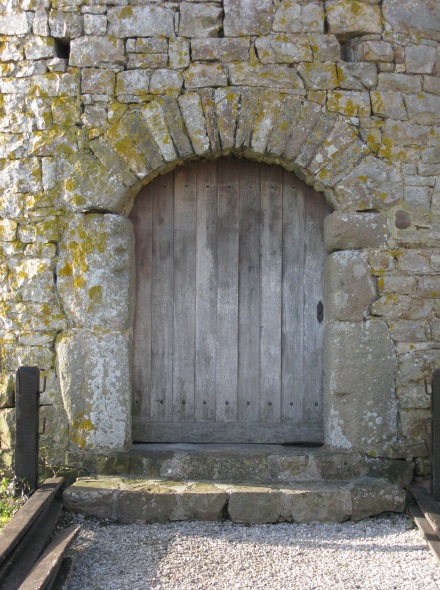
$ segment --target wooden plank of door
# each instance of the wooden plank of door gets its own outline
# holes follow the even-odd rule
[[[173,382],[173,422],[190,422],[194,421],[195,326],[196,236],[196,194],[197,164],[192,164],[175,170],[174,229],[174,351]]]
[[[217,308],[217,161],[210,161],[198,164],[197,173],[196,197],[197,201],[196,212],[196,278],[195,295],[196,299],[195,326],[195,421],[215,421],[216,411],[216,356]]]
[[[307,187],[303,187],[305,195],[305,238],[306,248],[304,266],[304,284],[305,288],[304,309],[304,324],[306,328],[304,340],[304,371],[307,378],[307,390],[303,402],[303,416],[305,420],[316,418],[320,419],[322,411],[323,367],[322,346],[324,323],[319,323],[317,317],[317,304],[323,300],[323,268],[326,252],[323,237],[324,218],[330,211],[324,197]]]
[[[305,211],[303,188],[292,173],[283,171],[283,261],[282,296],[282,420],[294,422],[300,421],[303,416],[303,399],[307,386],[307,377],[304,372],[304,323],[303,312],[305,295],[304,291],[303,270],[305,255],[304,217]]]
[[[219,159],[218,164],[218,215],[217,238],[218,289],[217,304],[217,356],[216,379],[216,422],[233,422],[238,420],[238,384],[237,380],[238,360],[238,265],[239,243],[239,180],[241,167],[239,161],[234,159]]]
[[[173,263],[174,197],[174,176],[169,174],[155,179],[152,184],[152,198],[153,236],[152,240],[153,262],[151,310],[152,333],[153,337],[152,346],[151,411],[151,417],[155,420],[171,420],[173,409],[172,391],[173,387],[173,336],[174,332],[173,319],[174,292],[173,285],[174,267]]]
[[[136,303],[134,319],[133,348],[133,413],[151,416],[151,355],[152,336],[151,317],[152,275],[152,201],[151,197],[152,185],[150,184],[141,190],[136,199],[130,217],[134,226],[136,250],[135,270],[136,274]]]
[[[261,189],[260,264],[261,307],[260,356],[260,421],[265,422],[279,422],[281,417],[281,290],[282,266],[282,169],[274,166],[263,166],[261,172]]]
[[[260,259],[260,164],[246,161],[241,163],[240,188],[240,220],[239,269],[239,337],[238,380],[239,404],[239,422],[259,423],[259,409],[258,394],[260,378]]]

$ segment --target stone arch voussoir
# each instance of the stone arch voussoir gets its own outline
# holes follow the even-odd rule
[[[71,166],[78,180],[75,189],[86,193],[92,176],[95,189],[80,198],[68,191],[65,200],[82,209],[100,209],[118,213],[129,211],[134,197],[142,186],[159,174],[165,173],[187,160],[198,158],[214,158],[229,154],[278,164],[295,173],[318,191],[324,192],[333,209],[357,211],[380,210],[401,199],[402,185],[400,168],[374,155],[360,136],[357,126],[325,110],[321,106],[294,95],[266,89],[243,87],[227,87],[186,93],[178,98],[162,97],[145,104],[132,106],[98,138],[90,143],[93,154],[82,158],[79,166]],[[73,180],[71,173],[64,185],[64,190]]]

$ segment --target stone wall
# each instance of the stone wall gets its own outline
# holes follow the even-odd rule
[[[42,453],[54,464],[86,465],[87,451],[119,450],[130,444],[130,332],[132,319],[133,241],[131,224],[126,217],[135,195],[147,181],[189,159],[233,154],[281,165],[323,192],[335,211],[328,217],[325,230],[329,256],[326,273],[325,428],[327,444],[376,456],[416,459],[421,473],[429,444],[430,373],[440,366],[440,147],[440,12],[436,0],[208,0],[204,1],[138,0],[8,0],[0,18],[0,149],[1,355],[0,402],[1,459],[5,468],[10,465],[14,440],[14,374],[19,365],[39,365],[48,381],[41,414],[47,418]]]

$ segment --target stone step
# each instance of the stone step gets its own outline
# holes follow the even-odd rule
[[[118,475],[127,474],[152,479],[184,480],[239,483],[245,481],[251,483],[288,483],[308,481],[335,480],[350,480],[367,476],[386,478],[405,487],[412,481],[413,464],[405,461],[367,457],[355,452],[336,451],[327,447],[291,447],[282,445],[210,444],[136,444],[128,452],[96,457],[95,463],[89,467],[89,472],[104,475]]]
[[[255,524],[285,522],[307,523],[318,522],[342,522],[349,519],[357,520],[386,511],[402,512],[405,505],[405,492],[401,487],[385,479],[364,477],[350,481],[315,481],[287,484],[228,483],[217,481],[215,483],[185,480],[148,479],[104,476],[82,478],[65,490],[63,498],[66,510],[88,516],[112,520],[122,523],[147,523],[192,520],[218,520],[229,519],[235,523]]]

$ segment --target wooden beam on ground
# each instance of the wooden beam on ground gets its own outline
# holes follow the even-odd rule
[[[410,515],[414,520],[417,526],[422,533],[424,538],[427,543],[429,548],[439,563],[440,561],[440,540],[438,536],[425,516],[419,507],[415,504],[411,505],[408,505],[407,509]]]
[[[436,533],[440,538],[440,503],[433,498],[427,489],[417,485],[412,485],[409,489],[421,511],[422,511]]]
[[[31,490],[36,490],[38,483],[38,452],[39,446],[38,442],[39,422],[39,402],[40,372],[38,367],[21,367],[17,370],[16,377],[16,435],[15,458],[15,476],[21,480],[24,480]]]

